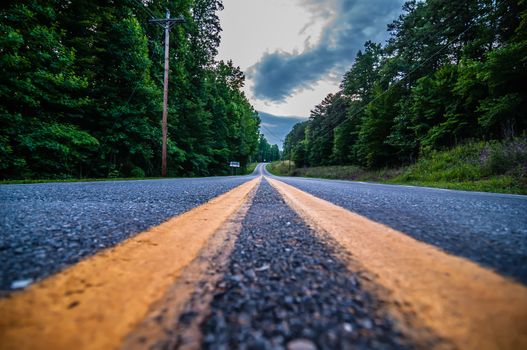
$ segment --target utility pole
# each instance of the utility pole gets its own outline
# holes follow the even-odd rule
[[[174,25],[185,22],[184,17],[170,18],[170,12],[167,8],[165,19],[153,19],[149,21],[161,25],[165,30],[164,64],[164,95],[163,104],[162,127],[162,169],[161,173],[162,177],[166,177],[167,173],[167,140],[168,128],[167,124],[168,114],[168,90],[169,68],[169,36],[170,30]]]

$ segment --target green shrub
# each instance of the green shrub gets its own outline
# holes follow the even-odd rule
[[[119,178],[120,176],[120,172],[116,169],[111,169],[108,174],[108,178]]]
[[[250,163],[246,166],[245,173],[246,174],[251,174],[255,169],[258,164],[257,162],[252,162],[254,163]]]
[[[527,172],[527,138],[518,138],[502,143],[498,143],[496,142],[488,145],[483,153],[485,170],[492,174],[507,174],[519,177],[525,177]]]
[[[330,166],[298,168],[293,171],[292,175],[296,176],[353,180],[398,183],[467,190],[527,194],[527,138],[523,137],[503,142],[494,141],[486,142],[482,141],[466,143],[445,151],[432,151],[422,154],[416,163],[406,167],[376,170],[370,170],[351,165],[345,166]],[[278,175],[284,165],[272,163],[269,170]]]
[[[131,172],[130,173],[131,177],[136,178],[143,178],[145,177],[145,173],[142,168],[135,166],[137,167],[132,168]]]
[[[270,172],[275,175],[284,176],[288,176],[292,174],[294,169],[295,169],[295,165],[292,161],[290,165],[288,160],[284,161],[275,161],[267,165],[266,169]],[[290,171],[291,168],[291,173]]]

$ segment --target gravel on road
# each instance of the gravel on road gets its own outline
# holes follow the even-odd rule
[[[467,258],[523,283],[527,285],[527,196],[445,190],[419,187],[374,184],[345,181],[284,177],[275,177],[279,180],[328,201],[409,235],[416,239],[441,248],[449,253]]]
[[[245,219],[223,278],[216,283],[209,314],[201,324],[202,337],[202,348],[211,349],[397,349],[410,347],[395,328],[392,320],[381,311],[380,302],[362,288],[359,275],[349,271],[336,254],[336,247],[317,236],[285,203],[276,190],[263,180]],[[187,311],[179,322],[188,323],[193,313]],[[201,300],[199,293],[193,299]]]
[[[25,287],[35,281],[51,274],[103,249],[113,246],[125,239],[195,207],[255,177],[253,176],[233,177],[99,182],[71,183],[56,183],[0,186],[0,292]]]

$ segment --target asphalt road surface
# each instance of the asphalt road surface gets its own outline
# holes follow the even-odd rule
[[[323,199],[396,229],[424,242],[441,248],[448,252],[470,259],[527,284],[527,196],[459,191],[407,186],[388,185],[332,180],[286,177],[278,177],[284,182]],[[274,177],[264,169],[265,176]]]
[[[516,349],[527,345],[527,287],[527,196],[506,195],[303,178],[274,177],[260,164],[250,176],[214,177],[209,178],[16,185],[0,185],[0,314],[0,341],[9,348],[93,348],[114,349],[122,339],[134,339],[125,348],[285,349],[290,350],[337,349],[480,348],[483,340],[488,348]],[[317,211],[315,216],[301,210],[300,202]],[[148,265],[153,254],[157,263]],[[131,331],[142,335],[130,338]]]
[[[209,317],[202,323],[203,349],[235,348],[237,344],[245,344],[248,348],[271,349],[285,348],[289,344],[302,341],[322,349],[352,348],[375,349],[396,349],[407,348],[398,332],[393,329],[391,320],[379,311],[373,297],[361,289],[357,276],[348,272],[345,266],[334,253],[334,248],[322,242],[284,202],[280,195],[264,180],[256,193],[254,201],[243,223],[243,228],[237,241],[224,278],[217,283]]]
[[[157,180],[27,184],[23,185],[0,185],[0,290],[10,290],[14,283],[41,279],[102,249],[110,247],[133,235],[201,204],[253,178],[256,174],[252,176],[221,177]]]

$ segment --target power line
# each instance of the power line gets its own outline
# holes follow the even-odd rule
[[[266,131],[267,129],[267,132],[277,140],[281,141],[281,138],[278,137],[265,126],[266,125],[260,124],[260,126],[264,128]]]

